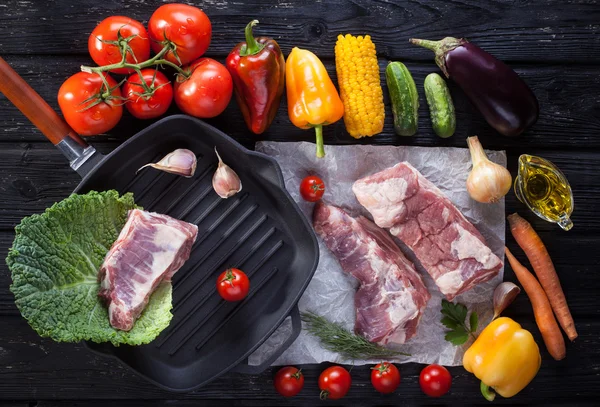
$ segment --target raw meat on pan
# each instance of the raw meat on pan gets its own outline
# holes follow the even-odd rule
[[[401,344],[415,335],[420,317],[430,297],[428,290],[411,262],[406,259],[387,232],[381,229],[364,217],[353,218],[340,208],[320,202],[315,205],[313,216],[313,224],[315,230],[339,261],[344,271],[359,280],[360,286],[355,295],[356,318],[355,331],[370,341],[381,344],[394,343]]]
[[[478,284],[489,280],[495,276],[502,266],[502,262],[487,245],[483,237],[476,229],[438,188],[407,162],[401,162],[395,166],[356,181],[353,186],[353,191],[359,201],[371,214],[377,225],[388,229],[411,249],[445,296],[450,300]]]
[[[168,282],[189,258],[192,246],[196,239],[198,230],[197,226],[165,215],[135,209],[128,212],[128,220],[116,240],[107,254],[99,273],[101,284],[99,295],[107,301],[111,326],[117,329],[129,331],[146,306],[151,295],[161,282]]]

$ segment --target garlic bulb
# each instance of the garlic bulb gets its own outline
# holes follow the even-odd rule
[[[220,197],[226,199],[236,194],[242,190],[242,184],[240,179],[236,173],[228,166],[223,162],[215,146],[215,152],[219,160],[218,167],[213,177],[212,184],[215,191]]]
[[[467,180],[467,190],[470,196],[476,201],[484,203],[493,203],[497,202],[508,193],[512,184],[512,176],[506,168],[489,160],[476,136],[467,138],[473,166]]]
[[[143,169],[143,168],[150,167],[166,172],[183,176],[189,178],[193,176],[195,172],[197,163],[196,155],[191,151],[187,149],[177,149],[162,158],[158,163],[153,163],[147,164],[138,169],[136,173]]]

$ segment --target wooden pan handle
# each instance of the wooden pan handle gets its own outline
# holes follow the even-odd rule
[[[32,89],[6,61],[0,57],[0,91],[44,134],[54,145],[58,145],[65,138],[69,137],[83,147],[87,147],[87,143],[74,132],[67,123],[62,120],[52,108],[43,99],[36,91]]]

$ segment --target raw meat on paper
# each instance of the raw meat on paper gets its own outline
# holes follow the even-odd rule
[[[99,274],[101,283],[99,296],[107,300],[110,322],[115,329],[129,331],[146,306],[150,296],[161,282],[169,282],[173,276],[189,258],[192,246],[196,239],[198,230],[197,226],[165,215],[135,209],[129,211],[127,221],[105,258]]]
[[[406,259],[387,232],[381,229],[364,217],[353,218],[340,208],[319,202],[315,206],[313,214],[313,224],[315,230],[339,261],[344,271],[359,280],[360,286],[355,295],[356,318],[355,331],[370,341],[384,345],[390,343],[402,344],[415,335],[420,317],[430,297],[428,290],[411,262]]]
[[[387,228],[413,251],[423,266],[431,276],[442,293],[450,300],[478,284],[489,280],[497,274],[502,266],[502,262],[488,247],[483,237],[476,229],[438,188],[407,162],[401,162],[395,166],[356,181],[352,189],[358,200],[371,214],[376,224],[381,227]]]

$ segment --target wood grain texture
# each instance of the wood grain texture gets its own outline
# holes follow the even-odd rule
[[[286,54],[294,46],[306,44],[321,57],[331,57],[338,33],[369,33],[377,44],[379,53],[389,58],[431,60],[431,52],[408,45],[409,37],[440,39],[447,36],[465,37],[502,59],[508,61],[525,61],[587,63],[600,61],[600,13],[596,1],[560,0],[545,0],[533,2],[518,0],[465,0],[396,1],[382,0],[335,0],[308,2],[296,0],[259,1],[208,0],[203,2],[191,1],[203,9],[212,20],[213,34],[209,55],[224,56],[243,38],[243,29],[250,20],[257,18],[261,21],[257,34],[275,37]],[[57,0],[41,2],[37,1],[4,0],[0,17],[0,31],[9,33],[20,41],[0,40],[0,54],[85,54],[87,50],[87,38],[98,22],[109,15],[124,14],[146,23],[157,6],[155,1],[89,0],[70,2]]]
[[[517,69],[536,94],[540,104],[540,117],[536,125],[519,137],[509,138],[501,136],[489,126],[460,89],[452,81],[448,81],[457,112],[457,129],[455,135],[447,139],[437,137],[431,127],[428,108],[423,88],[423,81],[430,72],[440,72],[434,63],[408,63],[420,94],[419,133],[413,137],[396,136],[393,129],[393,120],[384,72],[388,60],[379,59],[386,111],[384,132],[374,137],[360,139],[359,143],[405,145],[466,147],[466,137],[475,134],[479,135],[485,147],[494,149],[539,147],[560,149],[571,148],[600,148],[600,120],[600,71],[597,67],[559,66],[524,66]],[[86,58],[70,57],[34,57],[12,56],[5,59],[58,111],[56,96],[62,82],[71,75],[77,72],[81,64],[89,62]],[[292,125],[287,114],[287,103],[284,97],[273,124],[264,134],[257,136],[248,131],[234,99],[223,114],[207,121],[251,148],[256,140],[274,140],[281,141],[298,140],[314,142],[314,132],[300,129]],[[0,141],[45,141],[39,131],[0,94]],[[88,141],[107,140],[122,141],[153,122],[135,119],[126,112],[124,118],[108,135],[88,139]],[[346,133],[343,121],[324,127],[325,144],[352,144],[358,142]],[[333,80],[337,83],[333,60],[324,61]],[[179,112],[174,104],[167,114]]]
[[[261,401],[265,405],[332,405],[318,400],[317,378],[320,371],[331,364],[304,365],[305,387],[297,398],[288,400],[278,395],[273,389],[272,378],[277,369],[273,368],[257,376],[247,376],[239,374],[227,374],[195,392],[184,394],[169,393],[149,384],[113,359],[95,355],[79,344],[59,344],[36,336],[20,317],[3,317],[3,331],[0,335],[2,346],[0,353],[0,375],[11,379],[0,381],[0,392],[3,398],[15,400],[44,399],[70,400],[87,398],[133,400],[167,399],[182,400],[207,400],[220,399],[232,402],[239,400]],[[599,325],[598,321],[588,320],[577,325],[580,336],[575,344],[567,344],[567,362],[554,362],[543,349],[543,367],[532,383],[518,395],[518,399],[497,399],[494,404],[513,405],[516,400],[527,405],[545,405],[546,400],[567,403],[577,394],[577,401],[591,402],[596,395],[596,378],[586,373],[588,368],[599,369],[600,349],[589,345],[594,342]],[[380,404],[399,405],[426,403],[430,405],[446,405],[450,403],[461,403],[465,405],[482,402],[477,379],[460,367],[451,368],[453,387],[449,394],[438,400],[429,398],[422,393],[418,384],[418,375],[422,366],[415,364],[400,365],[402,380],[400,391],[388,396],[379,395],[372,388],[370,382],[370,370],[368,366],[354,367],[352,371],[353,386],[343,402],[347,405],[375,405]],[[538,343],[543,343],[532,319],[521,318],[525,328],[531,330]],[[521,296],[510,309],[528,306]],[[587,366],[583,370],[576,366]],[[515,316],[509,311],[507,315]]]
[[[125,405],[129,407],[160,407],[164,406],[175,407],[202,407],[206,406],[215,407],[229,406],[234,407],[241,406],[250,407],[254,406],[261,407],[265,406],[265,400],[230,400],[206,399],[204,400],[146,400],[142,401],[120,400],[114,400],[115,405]],[[36,403],[35,407],[82,407],[84,403],[65,400],[47,401],[43,400]],[[422,405],[416,401],[412,401],[407,398],[403,398],[399,400],[394,400],[394,406],[404,407]],[[292,402],[283,400],[277,405],[313,406],[318,403],[305,400]],[[352,400],[352,407],[373,407],[373,402],[368,400]],[[85,406],[92,407],[102,407],[106,406],[106,401],[94,401],[90,403],[86,401]],[[594,402],[592,398],[588,398],[588,401],[581,401],[571,406],[595,406]],[[447,401],[440,400],[436,401],[431,401],[427,400],[427,405],[447,405]],[[542,405],[546,407],[554,407],[564,405],[559,402],[551,402]],[[390,405],[387,399],[383,398],[380,405]],[[32,407],[31,405],[25,404],[16,404],[15,407]],[[330,402],[328,404],[323,402],[321,405],[334,405]],[[477,405],[486,406],[479,401]],[[541,405],[534,402],[532,405]]]
[[[506,201],[507,214],[516,210],[533,224],[553,257],[580,336],[574,343],[567,343],[567,359],[557,363],[547,354],[535,323],[528,298],[522,293],[506,312],[532,332],[542,350],[542,368],[532,384],[514,399],[497,398],[494,404],[553,406],[597,405],[600,364],[600,279],[597,272],[600,261],[600,222],[596,209],[600,200],[600,6],[597,0],[399,0],[334,0],[307,2],[296,0],[209,0],[189,2],[201,6],[213,21],[213,40],[207,55],[222,61],[242,35],[245,24],[256,17],[261,21],[255,33],[275,37],[286,55],[294,45],[309,49],[320,55],[336,83],[333,49],[338,33],[371,34],[377,46],[381,74],[389,60],[403,60],[412,72],[420,94],[419,135],[411,138],[395,136],[386,88],[386,120],[383,134],[357,141],[348,136],[341,121],[324,129],[326,144],[370,143],[374,144],[466,147],[465,137],[478,134],[485,148],[507,150],[509,170],[515,175],[517,157],[523,153],[539,155],[555,162],[569,178],[575,194],[574,229],[568,233],[535,217],[510,192]],[[82,344],[61,344],[39,337],[20,316],[9,288],[12,279],[3,259],[14,238],[14,226],[22,217],[39,212],[69,195],[80,180],[60,153],[0,94],[0,406],[22,407],[93,406],[174,406],[387,405],[490,405],[480,397],[477,380],[461,368],[452,368],[453,382],[451,393],[440,399],[427,398],[419,389],[418,375],[422,366],[414,364],[401,365],[402,385],[395,395],[381,396],[371,388],[369,367],[352,368],[353,386],[347,398],[337,403],[318,401],[317,376],[328,364],[302,366],[307,381],[304,390],[295,399],[283,399],[272,388],[273,368],[258,376],[227,374],[194,393],[182,394],[169,393],[151,385],[115,360],[90,353]],[[56,94],[63,81],[91,61],[87,53],[87,36],[100,20],[114,14],[128,15],[145,23],[161,2],[150,0],[91,0],[69,1],[0,0],[0,53],[57,111]],[[540,121],[523,136],[510,139],[495,134],[454,83],[449,82],[458,117],[457,133],[450,139],[439,139],[431,129],[422,84],[427,73],[438,72],[430,51],[407,44],[410,37],[438,39],[448,35],[464,36],[511,65],[527,81],[540,101]],[[258,138],[247,131],[234,101],[223,115],[208,121],[251,149],[256,140],[314,141],[314,133],[295,128],[288,120],[285,99],[270,130]],[[89,139],[102,153],[109,153],[124,140],[153,122],[134,120],[128,113],[111,134]],[[508,232],[506,245],[528,267],[526,258]],[[517,281],[511,269],[506,267],[505,280]],[[168,113],[178,113],[173,106]]]
[[[75,133],[57,113],[52,107],[47,104],[44,100],[5,60],[0,57],[0,92],[11,101],[14,106],[24,115],[55,145],[59,144],[63,139],[72,137],[80,144],[84,145],[85,143],[75,135]]]

